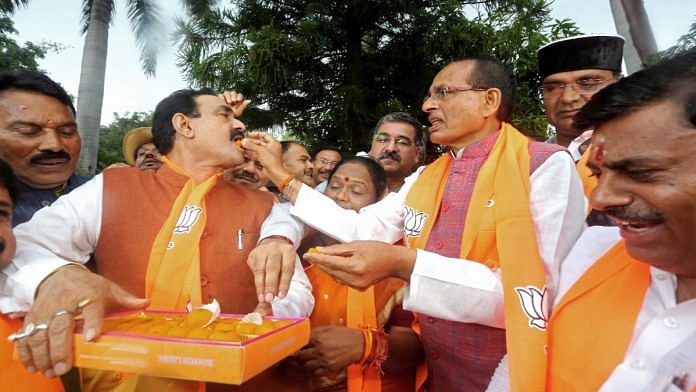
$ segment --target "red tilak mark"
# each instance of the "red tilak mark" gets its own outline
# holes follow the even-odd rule
[[[349,177],[345,177],[344,180],[345,182],[349,182],[349,180],[350,182]]]
[[[595,160],[600,161],[603,159],[604,155],[604,145],[601,144],[597,146],[595,154]]]

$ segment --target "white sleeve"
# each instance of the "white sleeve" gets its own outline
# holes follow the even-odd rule
[[[0,312],[5,313],[28,311],[32,304],[37,287],[45,277],[57,268],[71,262],[85,264],[96,247],[101,225],[102,211],[103,175],[97,175],[91,180],[67,194],[60,197],[51,206],[38,210],[29,221],[16,227],[14,231],[17,241],[17,252],[12,262],[0,272]]]
[[[259,241],[273,235],[277,235],[285,237],[292,241],[296,250],[298,248],[306,233],[305,226],[301,221],[293,217],[290,213],[291,203],[274,203],[270,213],[264,221],[261,227]]]
[[[420,169],[405,179],[405,183],[397,193],[390,193],[382,200],[374,204],[362,208],[359,213],[341,207],[328,197],[306,186],[302,186],[293,207],[290,209],[290,213],[315,229],[336,239],[341,242],[348,242],[356,240],[376,240],[389,243],[393,243],[402,238],[405,200],[408,192],[422,170]]]
[[[404,308],[410,310],[453,321],[481,324],[500,328],[504,328],[503,288],[500,273],[473,261],[449,258],[433,253],[419,250],[410,284],[405,291]],[[560,263],[568,253],[584,227],[585,211],[585,201],[580,180],[571,158],[566,152],[559,152],[550,156],[530,177],[530,210],[535,223],[535,228],[540,255],[544,263],[547,277],[547,286],[553,294],[558,284],[558,272]]]
[[[312,287],[301,263],[299,257],[296,256],[296,260],[295,269],[286,298],[280,299],[277,298],[271,303],[274,316],[283,317],[308,317],[312,312],[315,301],[312,292]]]

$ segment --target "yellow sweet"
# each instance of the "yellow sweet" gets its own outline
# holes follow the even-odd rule
[[[160,320],[150,327],[145,334],[155,336],[166,336],[168,331],[177,325],[176,321],[172,320]]]
[[[255,334],[256,328],[259,326],[253,323],[245,323],[241,322],[237,324],[236,328],[236,332],[239,334],[246,334],[251,335]]]
[[[265,325],[257,326],[256,330],[255,328],[255,333],[256,335],[260,335],[268,333],[274,330],[274,328],[272,324],[270,325]]]
[[[207,338],[210,340],[216,341],[239,342],[241,341],[241,337],[237,333],[233,331],[215,331]]]
[[[317,248],[313,247],[312,247],[308,249],[306,253],[314,254],[317,253],[321,253]]]
[[[185,326],[178,325],[168,330],[165,336],[175,338],[185,338],[191,330],[192,329]]]
[[[201,327],[210,321],[213,316],[213,312],[209,310],[205,309],[196,309],[187,314],[184,319],[184,323],[188,326],[194,328]]]
[[[195,328],[190,331],[187,336],[187,338],[194,339],[196,339],[207,340],[210,335],[211,335],[213,331],[210,328],[207,327],[203,328]]]
[[[215,331],[228,332],[232,331],[236,331],[236,328],[239,323],[240,322],[236,319],[228,319],[224,320],[219,320],[215,322],[212,326]]]

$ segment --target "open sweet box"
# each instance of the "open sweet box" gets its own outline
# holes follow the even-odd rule
[[[75,333],[75,364],[79,367],[129,372],[164,377],[233,384],[241,384],[297,351],[308,343],[310,332],[309,320],[300,318],[265,317],[261,325],[239,322],[244,315],[222,314],[211,324],[193,320],[192,313],[148,310],[110,314],[104,320],[104,332],[94,342],[85,342],[79,325]]]

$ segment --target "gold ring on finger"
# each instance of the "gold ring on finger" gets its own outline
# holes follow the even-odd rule
[[[63,309],[65,310],[60,310],[56,312],[52,315],[52,319],[56,318],[63,315],[69,315],[73,316],[75,315],[74,312],[67,310]]]
[[[78,302],[77,307],[78,311],[82,310],[84,308],[93,302],[93,299],[90,297],[88,296],[83,298]]]

